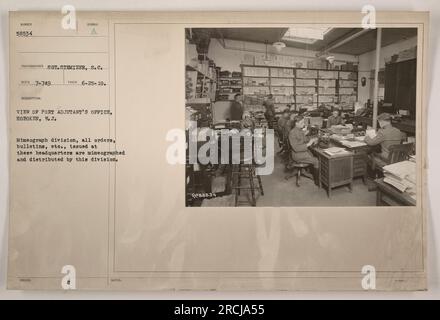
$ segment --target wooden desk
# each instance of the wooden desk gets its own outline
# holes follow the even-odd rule
[[[324,152],[324,150],[319,148],[314,148],[314,153],[318,156],[319,160],[319,187],[325,186],[327,191],[328,197],[331,197],[331,192],[333,188],[339,186],[348,185],[350,192],[352,191],[353,171],[353,152],[345,152],[339,155],[335,155],[331,156]]]
[[[372,151],[372,147],[367,145],[363,146],[355,147],[348,147],[342,144],[339,140],[333,138],[329,138],[331,143],[338,147],[342,147],[348,150],[353,153],[353,178],[361,177],[364,184],[366,183],[367,173],[368,154]]]
[[[376,206],[416,206],[416,200],[403,191],[403,193],[398,190],[392,186],[384,182],[382,177],[382,179],[374,180],[377,185],[377,191]]]

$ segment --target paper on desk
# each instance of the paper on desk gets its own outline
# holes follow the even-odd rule
[[[408,189],[408,186],[401,181],[397,180],[399,179],[394,179],[390,177],[385,177],[383,181],[393,186],[401,192],[406,192],[404,191]]]
[[[366,144],[365,142],[361,141],[352,141],[344,140],[340,142],[345,146],[350,147],[356,147],[365,146]]]
[[[331,147],[326,149],[325,150],[325,151],[335,153],[337,153],[345,151],[345,149],[344,148],[336,147]]]
[[[384,182],[385,182],[393,186],[402,192],[407,192],[408,194],[415,193],[416,187],[416,163],[409,161],[403,161],[388,165],[383,168],[384,174]]]
[[[402,179],[406,178],[410,180],[411,182],[415,183],[416,181],[415,177],[416,169],[416,165],[414,162],[408,161],[403,161],[392,164],[383,167],[384,173],[389,173]]]
[[[324,152],[332,156],[333,155],[342,154],[348,152],[345,148],[336,147],[332,147],[324,150]]]

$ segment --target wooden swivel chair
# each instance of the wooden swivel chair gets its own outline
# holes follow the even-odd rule
[[[413,152],[414,148],[414,143],[406,143],[402,144],[391,145],[389,148],[389,154],[387,159],[385,160],[375,157],[374,162],[375,166],[374,170],[378,173],[383,174],[383,168],[384,166],[398,162],[404,161],[409,159],[409,155]]]
[[[293,170],[293,172],[296,168],[296,172],[292,174],[285,177],[286,181],[295,176],[296,178],[296,186],[300,188],[300,183],[301,175],[310,178],[304,174],[304,171],[311,166],[313,164],[296,161],[292,158],[292,149],[289,141],[287,138],[288,154],[288,162],[286,166],[287,170]]]

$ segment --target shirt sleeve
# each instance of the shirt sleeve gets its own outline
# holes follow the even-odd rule
[[[380,129],[377,134],[374,138],[371,138],[368,136],[365,137],[365,141],[367,144],[372,146],[377,145],[383,142],[385,139],[383,132]]]

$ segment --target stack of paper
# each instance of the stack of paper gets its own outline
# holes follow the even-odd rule
[[[349,152],[346,149],[337,147],[332,147],[330,148],[324,149],[324,152],[330,155],[331,156],[343,154]]]
[[[353,127],[354,126],[350,125],[346,124],[348,125],[335,125],[330,127],[330,131],[334,133],[335,134],[348,134],[352,131]]]
[[[385,182],[393,186],[402,192],[406,192],[411,195],[415,197],[416,187],[416,163],[411,161],[404,161],[385,166],[383,169],[384,173],[384,182]]]
[[[343,140],[341,141],[340,141],[344,146],[354,148],[352,147],[356,147],[365,146],[366,144],[366,143],[362,141],[355,141]]]

